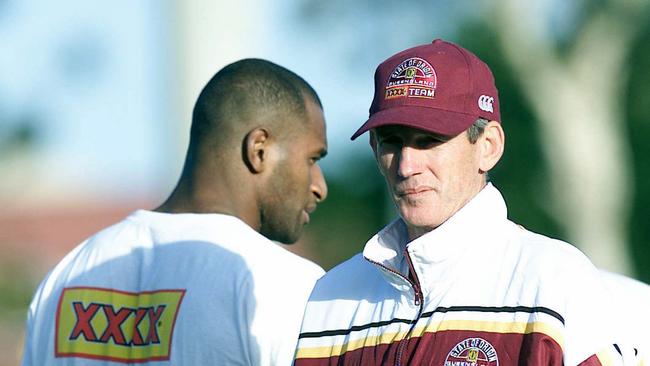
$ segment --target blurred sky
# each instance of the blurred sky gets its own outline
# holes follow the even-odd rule
[[[34,177],[48,180],[56,186],[75,188],[92,187],[94,192],[111,192],[131,187],[141,191],[151,181],[160,180],[163,170],[166,133],[158,125],[170,113],[162,102],[164,95],[159,91],[170,86],[164,76],[169,72],[169,65],[160,54],[164,44],[159,19],[164,16],[155,1],[116,1],[99,3],[74,0],[57,1],[0,1],[0,119],[5,142],[12,130],[25,123],[34,130],[34,151],[28,154],[35,158]]]
[[[365,119],[372,98],[374,69],[379,62],[399,50],[440,37],[451,37],[458,17],[479,15],[484,1],[443,2],[438,6],[445,16],[436,16],[435,34],[420,34],[413,29],[432,18],[394,13],[394,7],[365,16],[369,2],[351,2],[346,12],[341,13],[315,1],[296,0],[219,2],[209,1],[135,1],[90,2],[79,0],[41,1],[0,0],[0,146],[27,125],[32,144],[21,158],[12,158],[12,151],[0,151],[0,169],[5,177],[4,194],[13,197],[20,192],[26,196],[52,198],[52,192],[66,191],[75,196],[131,197],[137,194],[159,200],[170,191],[178,176],[186,144],[192,103],[205,82],[221,67],[243,57],[266,58],[297,72],[314,86],[324,103],[331,154],[322,163],[327,175],[338,175],[347,158],[371,154],[365,137],[352,142],[348,138]]]

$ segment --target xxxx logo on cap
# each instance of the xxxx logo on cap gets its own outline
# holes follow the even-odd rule
[[[389,78],[385,88],[385,99],[389,99],[406,97],[425,98],[434,99],[437,80],[436,72],[429,62],[419,57],[413,57],[405,60],[395,67]]]

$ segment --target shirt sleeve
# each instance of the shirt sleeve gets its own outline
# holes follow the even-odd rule
[[[32,351],[31,353],[32,346],[31,342],[33,329],[33,313],[30,305],[27,316],[25,332],[25,336],[23,350],[22,360],[21,365],[24,366],[30,366],[34,364],[32,358]]]

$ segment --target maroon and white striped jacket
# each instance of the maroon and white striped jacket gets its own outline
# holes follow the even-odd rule
[[[606,365],[622,363],[609,314],[608,299],[596,269],[584,255],[571,245],[530,232],[508,220],[505,202],[496,188],[489,184],[481,193],[438,228],[407,244],[406,228],[401,220],[394,221],[367,242],[363,252],[334,268],[318,281],[307,305],[295,358],[295,366],[348,365],[438,365],[442,366],[579,365]]]

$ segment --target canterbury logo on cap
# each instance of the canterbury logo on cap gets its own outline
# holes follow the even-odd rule
[[[481,95],[478,99],[478,107],[482,110],[484,111],[493,113],[494,112],[493,107],[494,98],[487,95]]]

